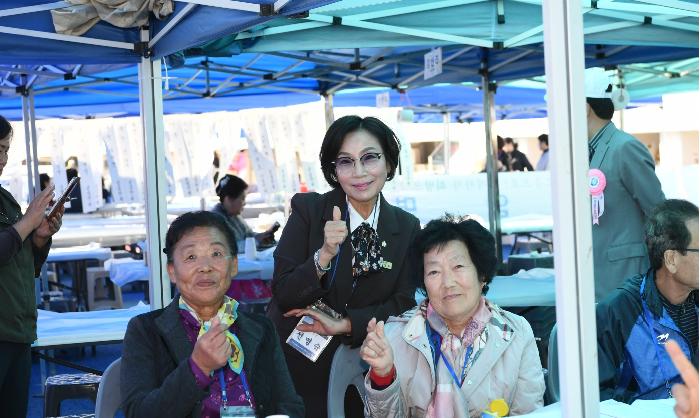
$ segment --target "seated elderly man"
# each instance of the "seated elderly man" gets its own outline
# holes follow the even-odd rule
[[[238,302],[224,295],[237,271],[236,242],[222,216],[209,212],[191,212],[178,217],[171,225],[166,236],[167,269],[170,279],[176,284],[180,294],[165,308],[137,316],[129,322],[124,342],[121,375],[121,392],[124,398],[123,409],[127,417],[172,417],[265,416],[275,414],[304,417],[304,406],[292,383],[274,326],[265,316],[237,312]]]
[[[511,415],[525,414],[542,406],[545,385],[537,348],[531,327],[524,318],[503,310],[484,298],[495,271],[497,261],[494,237],[475,220],[432,220],[416,237],[414,245],[418,260],[422,265],[423,280],[419,285],[428,297],[419,306],[398,317],[390,317],[385,325],[372,319],[368,326],[368,334],[361,348],[361,357],[372,367],[365,380],[367,395],[366,407],[370,417],[479,417],[496,401],[509,408]]]
[[[630,403],[636,399],[660,399],[670,397],[672,385],[682,380],[663,346],[670,340],[676,341],[685,355],[690,358],[694,366],[698,367],[698,207],[689,202],[681,200],[667,200],[656,208],[646,223],[645,236],[651,267],[646,273],[629,278],[622,286],[597,306],[599,369],[601,399],[614,399]]]

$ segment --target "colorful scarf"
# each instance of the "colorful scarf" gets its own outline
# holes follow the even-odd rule
[[[225,332],[226,337],[232,347],[232,353],[228,360],[228,364],[231,370],[238,374],[242,371],[244,360],[244,355],[241,343],[237,336],[229,330],[237,318],[237,309],[239,304],[236,300],[224,295],[224,300],[216,315],[217,315],[221,323],[226,325],[227,328]],[[191,307],[190,307],[180,295],[179,302],[179,308],[190,313],[193,318],[200,324],[200,329],[197,338],[199,338],[207,332],[210,326],[211,320],[207,321],[202,321]]]
[[[468,358],[466,367],[467,375],[472,366],[478,358],[486,344],[488,334],[486,327],[492,317],[492,313],[482,295],[476,312],[459,335],[452,334],[443,320],[430,304],[424,304],[420,310],[421,314],[425,317],[432,330],[440,335],[442,340],[441,349],[455,372],[459,375],[462,369],[466,356],[470,351],[468,347],[472,347],[471,353]],[[447,418],[468,416],[467,405],[462,405],[460,393],[454,393],[462,390],[456,384],[439,354],[435,359],[435,364],[437,388],[428,406],[426,416],[428,418]]]

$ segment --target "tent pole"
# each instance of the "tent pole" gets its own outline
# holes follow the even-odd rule
[[[39,165],[38,144],[38,137],[36,127],[36,120],[34,96],[33,90],[29,89],[28,95],[29,107],[29,115],[30,129],[32,136],[33,159],[34,183],[34,190],[38,193],[41,189],[41,182],[38,169]],[[43,307],[48,310],[50,307],[50,302],[48,276],[48,266],[45,262],[42,267],[39,279],[41,284],[40,289],[46,293],[46,297],[43,300]]]
[[[562,404],[561,416],[589,418],[599,417],[599,398],[596,323],[590,319],[595,318],[591,215],[590,199],[588,193],[588,157],[584,91],[584,50],[583,23],[580,0],[545,0],[542,6],[543,13],[545,65],[548,97],[547,104],[550,137],[555,139],[551,144],[550,158],[552,206],[554,225],[553,231],[556,286],[556,304],[559,377]]]
[[[334,116],[333,101],[333,94],[324,94],[324,110],[326,126],[327,130],[335,120]]]
[[[165,148],[163,118],[163,105],[160,61],[144,56],[139,64],[139,85],[140,109],[145,150],[144,155],[144,174],[147,234],[147,249],[146,260],[150,269],[150,299],[151,309],[158,309],[167,305],[171,301],[170,283],[165,269],[166,259],[163,250],[167,225],[167,203],[166,199],[167,187],[165,180]],[[141,40],[146,43],[150,36],[148,29],[141,29]]]
[[[494,93],[489,78],[485,60],[482,65],[483,114],[484,118],[486,147],[486,168],[490,231],[494,236],[496,241],[498,265],[500,266],[503,261],[502,242],[500,218],[500,209],[497,161],[498,151],[496,137],[493,133],[493,126],[495,119]]]
[[[449,174],[450,172],[451,144],[450,139],[450,130],[451,112],[443,112],[443,150],[444,168],[445,174]]]
[[[34,190],[38,193],[41,189],[41,183],[39,175],[39,166],[38,143],[38,138],[36,126],[35,104],[33,91],[30,89],[28,93],[29,109],[29,120],[32,142],[33,155],[32,162],[34,177]]]
[[[26,164],[28,180],[28,186],[27,203],[31,202],[31,201],[35,195],[35,189],[33,175],[32,143],[29,117],[29,101],[26,95],[23,94],[21,98],[23,117],[25,137]]]

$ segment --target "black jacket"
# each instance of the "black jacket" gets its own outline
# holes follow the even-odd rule
[[[534,170],[526,155],[516,149],[509,154],[504,151],[499,158],[508,171],[525,171],[526,168],[528,172],[529,171],[534,171]]]
[[[168,307],[137,316],[129,322],[124,341],[121,371],[121,391],[123,399],[122,408],[128,418],[144,417],[200,417],[202,402],[208,393],[197,386],[188,361],[193,349],[180,320],[177,297]],[[263,316],[239,311],[237,335],[242,345],[245,356],[244,369],[249,379],[259,418],[274,414],[285,414],[296,418],[304,416],[304,405],[294,390],[279,344],[277,334],[271,322]]]
[[[340,342],[358,347],[365,339],[367,324],[373,316],[382,321],[393,315],[397,315],[415,306],[415,291],[418,270],[408,255],[409,247],[420,228],[420,223],[416,217],[387,203],[385,199],[381,197],[377,232],[382,243],[382,257],[393,264],[390,269],[359,278],[353,292],[353,279],[351,270],[352,252],[349,234],[342,246],[339,258],[335,281],[330,287],[330,272],[319,281],[313,258],[314,252],[323,246],[325,222],[332,220],[333,206],[341,208],[342,218],[346,219],[347,208],[346,197],[342,189],[338,188],[322,195],[315,193],[296,194],[291,201],[292,212],[283,232],[275,253],[275,267],[272,287],[273,297],[268,309],[268,315],[277,327],[290,370],[298,392],[304,398],[308,416],[324,416],[329,371],[333,355]],[[295,308],[304,308],[320,298],[336,311],[349,318],[352,324],[351,336],[335,337],[314,364],[284,342],[298,322],[298,318],[284,318],[282,313]],[[336,264],[337,257],[331,263]]]

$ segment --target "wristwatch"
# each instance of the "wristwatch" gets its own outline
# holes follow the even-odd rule
[[[333,263],[329,263],[327,267],[323,268],[320,264],[320,249],[314,253],[314,260],[315,266],[317,270],[318,271],[323,273],[329,271],[331,268],[331,264]]]

